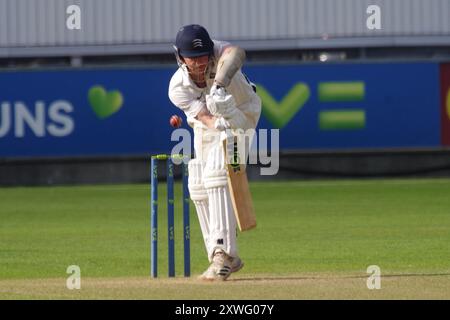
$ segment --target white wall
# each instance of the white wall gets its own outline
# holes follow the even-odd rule
[[[341,46],[423,44],[450,44],[450,0],[0,0],[0,56],[65,54],[71,52],[78,54],[125,52],[170,52],[171,44],[179,27],[190,22],[203,24],[214,38],[237,40],[245,47],[255,49]],[[66,7],[72,4],[80,5],[82,12],[82,30],[76,31],[66,29]],[[366,25],[366,7],[371,4],[378,4],[382,10],[382,30],[367,30]]]

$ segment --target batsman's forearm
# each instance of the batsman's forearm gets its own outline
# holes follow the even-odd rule
[[[200,121],[209,128],[211,129],[215,129],[215,123],[217,119],[216,117],[212,115],[206,110],[207,111],[203,110],[196,116],[196,119]]]
[[[222,55],[219,60],[215,78],[215,83],[223,87],[228,87],[233,77],[236,73],[242,66],[244,62],[246,57],[246,53],[241,47],[234,46],[226,49],[226,50]]]

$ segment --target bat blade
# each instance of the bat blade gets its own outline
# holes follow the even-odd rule
[[[237,148],[237,144],[236,137],[230,137],[223,141],[225,152],[229,161],[227,161],[227,174],[229,189],[234,211],[240,231],[246,231],[256,227],[256,218],[251,193],[249,187],[245,165],[240,163],[239,162],[236,156]],[[233,152],[233,156],[229,157],[231,152]],[[234,162],[229,160],[234,159]]]

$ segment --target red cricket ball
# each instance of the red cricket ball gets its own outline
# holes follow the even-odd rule
[[[170,119],[170,125],[175,128],[179,128],[180,127],[182,123],[182,118],[177,115],[173,115]]]

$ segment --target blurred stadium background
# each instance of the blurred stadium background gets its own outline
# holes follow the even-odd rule
[[[247,50],[247,61],[244,71],[263,91],[264,109],[259,128],[279,128],[281,153],[280,170],[276,178],[423,176],[449,176],[450,169],[450,0],[280,0],[232,0],[228,1],[208,0],[84,0],[0,0],[0,185],[47,185],[58,184],[146,182],[149,174],[148,155],[155,153],[169,152],[173,144],[170,140],[171,129],[168,123],[170,115],[180,112],[168,101],[167,90],[169,79],[177,67],[171,46],[177,31],[183,25],[193,23],[203,24],[214,39],[231,41]],[[70,30],[66,27],[67,7],[75,4],[81,8],[81,30]],[[371,4],[381,8],[381,29],[369,29],[366,22],[372,14],[366,11]],[[295,94],[299,84],[308,92],[297,105],[282,106],[285,95]],[[94,97],[93,89],[108,92],[109,106]],[[281,115],[275,109],[281,106],[295,110]],[[248,172],[253,180],[261,177],[255,167]]]

